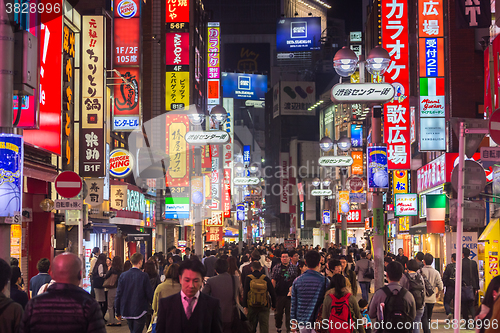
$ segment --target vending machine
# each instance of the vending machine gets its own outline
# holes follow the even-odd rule
[[[495,276],[499,275],[500,270],[499,267],[499,254],[500,248],[499,244],[500,240],[500,223],[499,219],[492,219],[478,240],[479,277],[480,281],[480,296],[484,295],[490,282]]]

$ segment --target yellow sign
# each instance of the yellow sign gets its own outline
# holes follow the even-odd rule
[[[188,149],[187,144],[184,138],[188,130],[188,123],[184,122],[171,122],[169,125],[167,120],[167,127],[168,153],[170,157],[170,164],[168,174],[169,185],[174,186],[189,186],[188,163]]]
[[[408,193],[408,175],[406,170],[394,170],[393,172],[392,170],[393,176],[393,194],[404,193]]]
[[[400,217],[399,220],[399,232],[408,231],[409,231],[409,217],[407,216],[403,217]]]
[[[166,110],[177,110],[189,106],[189,72],[166,72]]]
[[[338,194],[338,213],[348,213],[350,209],[349,202],[349,191],[339,191]],[[347,209],[342,209],[342,206],[346,204],[347,204],[347,207],[343,207]]]

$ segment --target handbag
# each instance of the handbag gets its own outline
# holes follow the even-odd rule
[[[249,333],[250,331],[250,327],[247,318],[240,308],[236,302],[234,276],[231,275],[232,284],[233,290],[232,301],[233,299],[233,317],[232,326],[231,328],[232,332],[245,333]]]
[[[472,285],[466,285],[464,281],[462,284],[461,296],[461,300],[464,301],[474,301],[475,299],[475,294]],[[472,278],[471,264],[469,261],[469,267],[470,277]]]
[[[114,274],[113,272],[107,279],[105,279],[102,285],[102,287],[107,288],[116,288],[117,284],[118,274]]]
[[[370,264],[369,262],[367,270],[364,272],[363,277],[363,278],[370,279],[374,279],[374,271],[372,267],[371,268]]]

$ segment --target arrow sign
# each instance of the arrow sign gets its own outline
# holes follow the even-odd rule
[[[229,134],[225,131],[221,131],[217,130],[218,131],[191,131],[186,133],[185,139],[188,144],[197,144],[201,145],[216,144],[223,144],[229,142],[230,136],[229,138]]]
[[[473,251],[471,250],[470,253],[470,259],[472,260],[478,255]]]
[[[353,158],[349,156],[324,156],[319,158],[318,162],[320,166],[337,167],[349,166],[353,164]]]

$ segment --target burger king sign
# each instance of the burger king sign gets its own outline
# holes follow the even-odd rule
[[[125,19],[129,19],[130,18],[135,17],[138,12],[138,7],[134,0],[122,0],[118,3],[117,8],[117,14],[121,17]]]
[[[111,152],[109,157],[110,173],[112,177],[119,178],[123,178],[129,175],[132,170],[133,166],[133,160],[132,156],[129,151],[122,149],[116,149]]]

